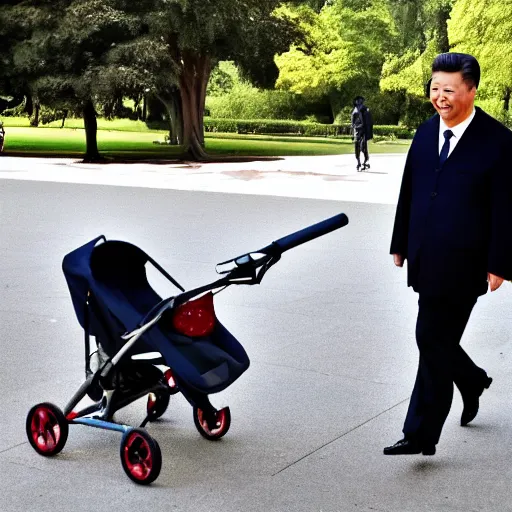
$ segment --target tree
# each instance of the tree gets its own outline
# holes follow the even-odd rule
[[[380,85],[382,90],[392,92],[403,96],[403,103],[402,122],[413,127],[418,124],[431,114],[431,107],[425,96],[425,86],[431,75],[431,68],[432,62],[436,55],[449,50],[447,26],[453,0],[389,0],[391,8],[399,33],[402,34],[401,44],[396,51],[388,55],[382,69]]]
[[[489,0],[485,3],[471,2],[467,0],[457,0],[448,23],[450,44],[453,50],[472,54],[479,60],[482,70],[482,77],[480,95],[484,98],[498,98],[502,103],[502,109],[509,114],[512,91],[512,3],[495,0]]]
[[[155,93],[174,111],[176,116],[181,122],[182,144],[185,155],[194,159],[208,159],[204,145],[204,132],[203,119],[207,85],[213,68],[220,60],[232,60],[239,66],[243,76],[255,84],[264,87],[274,86],[278,73],[274,60],[275,54],[285,52],[298,34],[292,22],[285,16],[274,13],[280,0],[247,0],[236,2],[228,0],[146,0],[145,4],[147,13],[144,20],[148,27],[148,35],[154,41],[163,41],[167,47],[177,81],[165,90],[155,88]]]
[[[427,42],[426,39],[423,1],[419,0],[389,0],[390,10],[394,19],[398,33],[397,41],[398,43],[397,47],[393,53],[399,55],[409,50],[419,50],[421,54],[425,50]]]
[[[350,104],[353,97],[358,94],[366,94],[379,89],[379,79],[385,55],[392,48],[395,36],[394,24],[386,0],[337,0],[325,5],[319,13],[304,5],[289,11],[296,19],[305,34],[302,42],[293,46],[290,51],[276,58],[280,73],[277,86],[298,93],[317,98],[329,96],[334,119],[339,114],[342,106]]]
[[[123,95],[131,96],[137,100],[143,95],[150,93],[158,97],[167,108],[172,124],[172,132],[182,145],[185,156],[200,159],[207,158],[204,146],[203,118],[206,89],[212,69],[219,60],[232,60],[237,63],[244,76],[261,87],[273,86],[278,74],[273,56],[288,49],[297,32],[290,20],[274,13],[280,0],[246,0],[234,3],[226,0],[97,0],[26,0],[8,8],[4,15],[12,28],[25,23],[28,30],[14,45],[12,61],[16,76],[22,76],[36,99],[55,107],[72,106],[83,111],[87,143],[87,159],[99,158],[96,142],[96,108],[111,115],[119,105]]]
[[[19,75],[14,64],[14,49],[16,44],[29,36],[31,31],[30,17],[19,19],[10,16],[13,7],[21,3],[23,0],[5,0],[4,4],[6,4],[0,12],[0,41],[2,41],[2,50],[0,53],[0,93],[7,97],[12,98],[7,103],[2,103],[0,111],[20,105],[26,97],[25,110],[30,117],[33,112],[33,104],[28,77]]]
[[[403,35],[399,49],[388,56],[383,69],[381,87],[385,90],[402,90],[415,96],[424,96],[424,86],[430,75],[430,68],[433,59],[437,54],[450,51],[447,24],[454,0],[389,0],[391,8],[399,33]]]
[[[103,64],[103,55],[120,41],[132,38],[139,33],[140,27],[135,16],[115,9],[114,0],[26,0],[8,8],[2,13],[11,31],[22,29],[22,36],[18,38],[12,50],[12,74],[17,77],[21,85],[29,90],[29,96],[35,100],[51,107],[78,110],[82,112],[86,135],[86,160],[90,161],[99,159],[96,135],[97,130],[95,92],[97,77]]]
[[[179,71],[171,57],[168,45],[164,42],[146,33],[132,40],[116,45],[105,54],[104,64],[95,69],[96,80],[95,91],[99,102],[105,106],[103,113],[110,117],[116,113],[116,106],[123,97],[129,97],[138,105],[146,98],[156,97],[165,108],[169,124],[170,140],[174,145],[182,142],[183,137],[179,98]]]

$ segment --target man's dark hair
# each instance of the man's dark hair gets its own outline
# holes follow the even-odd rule
[[[478,88],[480,80],[480,66],[476,58],[472,55],[460,53],[442,53],[436,57],[432,65],[432,73],[440,71],[443,72],[461,72],[464,80],[469,86]]]
[[[365,100],[365,98],[361,96],[356,96],[353,101],[353,105],[356,106],[359,101],[364,102]]]

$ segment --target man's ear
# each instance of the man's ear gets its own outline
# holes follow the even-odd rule
[[[425,93],[427,98],[430,99],[430,91],[432,80],[432,78],[430,78],[426,84],[425,89]]]

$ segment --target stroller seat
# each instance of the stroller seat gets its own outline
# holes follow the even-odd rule
[[[120,350],[124,342],[121,335],[135,329],[146,314],[163,299],[153,289],[147,280],[146,263],[150,263],[175,285],[181,288],[160,266],[138,247],[123,241],[107,241],[104,237],[99,237],[64,257],[63,267],[79,322],[101,344],[104,351],[111,358]],[[178,382],[200,393],[208,394],[218,392],[226,388],[249,367],[249,359],[243,347],[218,320],[211,335],[201,338],[191,338],[178,333],[172,327],[172,311],[167,311],[159,322],[146,332],[129,352],[129,356],[151,352],[159,352],[163,359],[154,363],[170,366]],[[87,322],[85,310],[90,305],[89,318]],[[104,242],[97,244],[103,238]]]

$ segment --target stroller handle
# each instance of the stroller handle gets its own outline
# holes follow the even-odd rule
[[[267,249],[271,251],[273,247],[277,246],[281,253],[293,248],[345,226],[349,223],[349,218],[343,213],[341,213],[325,220],[307,227],[274,241],[271,245],[261,250],[261,252],[266,252]]]
[[[233,259],[217,264],[217,273],[222,274],[239,275],[244,273],[246,269],[252,277],[252,271],[264,266],[267,268],[255,282],[259,282],[268,268],[279,260],[282,253],[297,246],[312,240],[347,225],[349,221],[347,216],[342,213],[281,238],[273,242],[269,245],[256,251],[244,254]],[[252,278],[247,284],[254,284]]]

